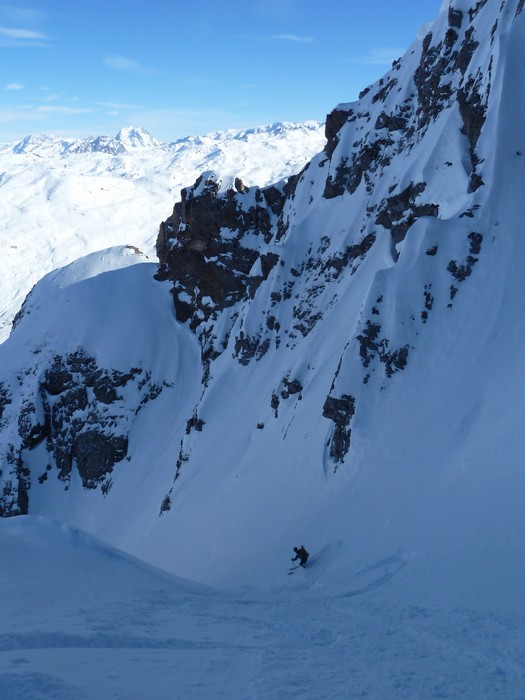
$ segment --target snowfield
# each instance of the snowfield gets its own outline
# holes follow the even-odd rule
[[[208,136],[164,147],[135,129],[95,145],[32,139],[0,153],[11,164],[0,181],[9,254],[5,259],[4,331],[28,285],[40,278],[24,303],[9,337],[0,345],[0,586],[0,700],[78,700],[223,699],[518,700],[525,698],[525,353],[524,199],[525,165],[525,6],[523,0],[451,0],[387,74],[352,104],[341,103],[327,118],[325,148],[316,150],[319,124]],[[170,161],[186,186],[184,202],[168,220],[176,196]],[[292,547],[303,544],[311,555],[306,569],[291,568]],[[297,178],[281,179],[300,163],[305,140],[310,143],[309,163]],[[238,174],[250,184],[281,180],[265,190],[230,186]],[[150,254],[160,219],[163,224],[159,268]],[[192,189],[198,169],[207,173]]]
[[[411,560],[394,557],[380,561],[356,562],[335,577],[329,570],[339,558],[337,546],[312,563],[309,569],[286,576],[269,591],[223,590],[209,588],[173,577],[114,550],[86,534],[51,520],[27,516],[0,521],[2,632],[0,639],[0,697],[6,700],[137,700],[178,698],[200,700],[300,698],[311,700],[338,698],[406,699],[452,698],[518,700],[524,691],[523,604],[511,611],[495,613],[476,604],[460,609],[435,604],[432,583],[423,600],[401,602],[396,598],[410,576]]]

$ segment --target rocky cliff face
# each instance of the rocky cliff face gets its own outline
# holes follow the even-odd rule
[[[359,383],[370,386],[369,394],[384,387],[384,382],[408,365],[411,353],[437,308],[451,310],[464,281],[470,276],[483,253],[488,232],[484,218],[482,188],[490,168],[490,142],[480,143],[490,111],[496,120],[499,97],[492,94],[495,75],[505,70],[500,41],[505,34],[519,31],[515,25],[522,10],[521,3],[511,2],[453,2],[382,80],[362,92],[357,103],[338,105],[326,118],[326,148],[300,174],[271,188],[247,190],[242,184],[224,193],[211,173],[202,176],[193,187],[185,189],[171,217],[161,225],[157,248],[161,263],[159,277],[172,279],[176,316],[198,334],[206,361],[215,359],[226,349],[239,364],[247,365],[280,348],[299,348],[338,306],[340,315],[355,274],[367,267],[367,293],[361,298],[328,393],[318,411],[333,423],[328,453],[335,466],[343,462],[349,450],[352,419],[359,413]],[[420,267],[422,277],[404,304],[398,304],[400,280],[395,287],[379,269],[388,270],[393,281],[408,233],[420,242],[411,264]],[[276,411],[280,399],[278,390],[271,398]]]
[[[390,240],[393,261],[399,254],[397,248],[418,218],[440,217],[440,200],[449,199],[451,193],[438,191],[444,179],[461,183],[465,195],[474,192],[482,185],[482,159],[477,150],[491,94],[495,42],[498,36],[498,24],[508,12],[517,17],[522,9],[503,2],[499,11],[483,2],[461,9],[465,3],[453,3],[439,20],[381,81],[362,92],[358,103],[337,106],[326,118],[326,149],[301,174],[270,188],[248,190],[241,182],[225,193],[210,172],[183,191],[171,217],[161,224],[157,247],[160,263],[159,277],[172,279],[177,318],[196,330],[212,357],[220,353],[228,341],[228,333],[213,339],[213,321],[227,309],[253,297],[279,260],[284,267],[287,247],[283,239],[319,200],[321,183],[323,200],[334,200],[356,194],[352,202],[345,202],[352,220],[352,245],[337,248],[333,236],[321,235],[299,267],[290,268],[280,291],[270,294],[271,305],[288,297],[299,275],[308,276],[315,267],[316,289],[322,276],[325,283],[358,264],[379,236]],[[439,168],[446,173],[434,173],[430,183],[410,166],[434,139],[442,150]],[[318,312],[311,312],[311,294],[297,307],[295,316],[300,334],[311,327]],[[482,12],[495,16],[491,26],[476,21]],[[246,335],[236,339],[237,345],[246,347]],[[479,45],[492,47],[480,58]],[[474,219],[474,211],[467,208],[461,214]],[[481,246],[482,233],[472,232],[478,241]],[[414,178],[407,180],[406,173],[413,170]],[[453,122],[444,133],[445,122]],[[438,253],[430,248],[429,256]]]
[[[304,502],[314,503],[321,480],[351,479],[374,463],[374,440],[386,455],[409,421],[397,412],[412,410],[407,396],[419,396],[416,390],[434,366],[442,367],[466,326],[472,338],[464,346],[463,368],[486,347],[486,314],[495,326],[505,320],[497,299],[522,283],[512,261],[521,259],[522,245],[513,228],[519,216],[525,145],[516,122],[524,119],[519,87],[523,82],[523,2],[519,0],[454,0],[381,81],[366,89],[356,103],[338,105],[326,118],[326,147],[300,173],[266,188],[247,187],[239,180],[225,192],[215,174],[208,171],[183,191],[170,216],[161,224],[157,244],[159,290],[171,289],[174,307],[155,323],[171,340],[142,362],[101,363],[93,350],[78,342],[47,356],[35,375],[4,378],[0,387],[0,420],[9,437],[2,452],[3,514],[26,512],[36,490],[58,481],[75,489],[75,504],[85,504],[85,493],[109,488],[111,475],[125,472],[131,488],[143,488],[144,454],[131,448],[145,401],[162,426],[149,446],[155,465],[147,514],[148,532],[178,532],[181,559],[191,543],[222,537],[245,521],[261,536],[261,523],[270,510],[289,528],[285,507],[278,508],[281,491],[294,495],[300,483]],[[197,343],[201,363],[173,377],[171,364]],[[108,502],[124,498],[124,479],[108,493]],[[436,452],[442,436],[432,435],[432,414],[424,424]],[[226,490],[231,496],[231,514],[220,505]],[[211,525],[220,516],[224,526],[219,535]],[[186,375],[196,378],[197,386],[181,384]]]
[[[255,187],[249,188],[238,178],[235,182],[235,189],[229,189],[223,196],[219,196],[220,183],[214,173],[205,173],[199,177],[193,187],[182,189],[181,202],[176,203],[172,216],[161,224],[157,244],[157,253],[161,264],[157,278],[174,280],[173,294],[177,319],[182,322],[188,321],[192,330],[196,331],[201,339],[204,361],[215,358],[227,345],[231,320],[221,337],[212,336],[213,322],[227,310],[253,298],[261,283],[265,281],[280,257],[270,246],[273,227],[278,224],[286,194],[291,189],[288,182],[262,189]],[[237,315],[232,311],[230,319]]]
[[[131,432],[145,409],[173,386],[165,372],[154,378],[151,364],[134,351],[136,362],[122,358],[122,350],[118,348],[128,331],[122,329],[122,324],[129,325],[123,317],[123,310],[112,304],[119,295],[118,269],[113,272],[115,279],[107,281],[105,309],[90,298],[87,308],[83,306],[83,287],[96,285],[97,271],[105,258],[112,257],[111,265],[130,265],[144,261],[146,257],[133,247],[124,247],[109,254],[94,254],[83,260],[78,281],[76,273],[68,273],[68,268],[53,273],[32,291],[16,319],[14,335],[29,335],[25,342],[32,348],[28,357],[16,350],[9,352],[10,341],[6,343],[3,364],[6,379],[0,382],[0,411],[2,496],[0,500],[0,516],[27,514],[30,501],[30,492],[57,482],[66,493],[74,482],[89,490],[99,489],[106,496],[112,487],[112,471],[118,463],[123,470],[130,459],[128,452]],[[124,294],[131,306],[131,317],[141,326],[141,315],[132,308],[145,292],[124,280],[128,273],[125,267],[121,274]],[[55,327],[50,338],[45,330],[35,337],[29,327],[34,316],[43,305],[47,310],[48,322]],[[102,343],[114,357],[113,361],[103,360],[105,354],[96,338],[101,333]],[[138,279],[149,266],[137,267]],[[62,324],[65,332],[57,337],[57,324]],[[55,295],[53,305],[48,308],[48,297]],[[137,333],[130,327],[132,339]],[[18,368],[13,372],[6,369],[14,366]]]

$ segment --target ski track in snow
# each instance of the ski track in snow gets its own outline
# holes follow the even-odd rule
[[[22,517],[0,522],[0,700],[94,700],[319,698],[521,700],[525,697],[524,512],[523,430],[524,406],[522,235],[523,130],[513,127],[523,110],[522,74],[524,14],[498,48],[503,57],[506,40],[513,50],[503,62],[495,61],[494,85],[503,84],[503,96],[491,103],[478,145],[488,187],[467,194],[463,162],[444,168],[441,147],[469,156],[457,110],[437,126],[428,151],[421,140],[423,170],[439,169],[427,186],[429,201],[445,202],[440,219],[422,217],[403,242],[394,268],[390,240],[382,238],[353,277],[343,316],[358,319],[364,299],[385,299],[385,343],[412,345],[408,369],[381,386],[380,371],[365,385],[350,376],[360,361],[335,306],[325,310],[330,339],[321,329],[311,332],[309,356],[276,351],[243,368],[224,354],[214,364],[214,382],[198,409],[206,430],[189,435],[192,470],[184,468],[169,512],[159,519],[160,500],[172,483],[183,426],[198,400],[197,349],[173,323],[167,289],[151,281],[150,271],[117,251],[98,256],[123,267],[108,277],[97,255],[47,278],[26,310],[35,312],[31,323],[22,322],[4,362],[12,362],[13,377],[29,377],[46,352],[62,341],[65,354],[87,338],[101,350],[107,366],[134,366],[136,357],[173,381],[185,404],[173,423],[168,390],[139,413],[128,462],[115,470],[110,501],[98,489],[85,494],[75,471],[65,498],[62,481],[50,478],[31,492],[33,512],[62,517],[158,566],[223,588],[205,587],[156,570],[75,530],[43,518]],[[111,160],[112,171],[93,163],[91,185],[76,171],[70,179],[47,165],[0,174],[0,237],[8,243],[2,276],[8,291],[0,293],[0,326],[5,325],[35,277],[87,251],[129,241],[151,251],[159,220],[168,216],[175,197],[161,150],[162,167]],[[322,415],[327,392],[344,397],[355,385],[360,403],[352,427],[352,454],[336,471],[321,460],[329,429]],[[307,187],[297,190],[304,235],[288,262],[324,230],[345,232],[347,209],[325,203],[306,214]],[[455,244],[467,232],[484,232],[483,253],[452,304],[450,268],[465,259]],[[213,139],[176,172],[184,186],[225,154]],[[63,285],[55,336],[32,345],[48,326],[37,308],[53,285]],[[307,568],[287,577],[289,559],[281,549],[303,541],[313,554]],[[282,378],[296,377],[304,384],[304,399],[282,398],[277,416],[270,399],[283,388]],[[403,325],[428,297],[431,278],[437,303],[427,325]],[[397,182],[421,179],[419,159],[393,166]],[[501,27],[511,17],[504,4],[472,1],[473,14],[500,12]],[[122,343],[97,344],[108,328],[128,331]],[[27,457],[33,476],[42,474],[44,446]],[[72,322],[79,309],[89,309],[90,330]],[[217,164],[231,175],[242,149]],[[160,192],[158,215],[142,206]],[[257,172],[257,184],[276,179],[274,170]],[[151,320],[136,339],[132,319]],[[292,302],[278,316],[283,326],[291,319]],[[311,182],[313,203],[322,190],[322,179]],[[483,220],[476,220],[474,205],[478,200],[484,203]],[[461,148],[447,137],[453,133],[464,141]],[[490,52],[488,39],[475,51]],[[466,10],[470,3],[459,0],[453,4]],[[260,312],[255,299],[252,324]],[[406,298],[417,293],[417,307]],[[82,283],[74,277],[85,267]],[[145,187],[140,199],[135,184]]]
[[[146,700],[150,698],[270,699],[277,698],[345,698],[402,699],[451,698],[519,700],[525,687],[524,618],[513,615],[497,615],[481,610],[396,604],[390,583],[411,563],[396,556],[347,571],[346,577],[325,590],[325,559],[289,578],[272,590],[227,591],[199,586],[157,571],[111,549],[84,534],[46,520],[29,516],[0,523],[0,544],[4,555],[0,589],[3,610],[0,637],[0,698],[32,700]]]

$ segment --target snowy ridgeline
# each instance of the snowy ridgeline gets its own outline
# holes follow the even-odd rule
[[[107,686],[107,697],[149,697],[148,684],[162,697],[320,697],[522,699],[525,679],[524,639],[525,534],[523,439],[525,374],[523,298],[525,294],[522,184],[525,180],[524,7],[523,0],[453,0],[381,81],[364,91],[358,103],[342,104],[328,116],[326,145],[297,176],[271,183],[247,181],[226,189],[210,171],[196,181],[189,177],[179,205],[163,210],[158,245],[160,267],[126,245],[94,253],[46,276],[27,299],[10,338],[0,346],[0,413],[3,514],[24,514],[0,524],[14,578],[1,579],[1,599],[17,601],[5,643],[5,692],[35,698],[47,682],[50,697],[92,696]],[[21,600],[35,601],[34,580],[22,568],[38,564],[36,537],[49,562],[63,562],[66,595],[45,621],[30,606],[23,615]],[[307,567],[287,575],[293,545],[304,544],[311,554]],[[78,662],[84,648],[104,676],[97,678]],[[108,544],[170,574],[159,574],[106,548]],[[41,590],[57,591],[53,566],[46,564]],[[219,592],[170,578],[171,574],[225,590]],[[104,546],[76,532],[75,527],[103,540]]]
[[[194,182],[202,170],[213,169],[222,180],[225,189],[233,184],[235,177],[241,177],[248,185],[274,182],[299,171],[324,145],[324,124],[309,122],[304,124],[282,123],[247,130],[218,132],[199,137],[188,137],[169,144],[159,142],[142,129],[124,128],[115,138],[99,137],[82,141],[60,139],[49,135],[30,136],[18,143],[0,145],[0,194],[2,205],[0,236],[3,245],[0,266],[0,343],[8,336],[13,318],[33,285],[45,274],[86,254],[114,245],[133,244],[155,261],[155,242],[159,225],[179,198],[181,188]]]

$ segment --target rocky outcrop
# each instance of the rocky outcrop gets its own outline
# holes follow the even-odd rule
[[[325,134],[327,141],[325,148],[325,152],[329,159],[331,158],[339,141],[338,134],[343,126],[353,114],[353,110],[345,110],[337,108],[327,115],[325,125]]]
[[[329,443],[330,456],[336,465],[342,463],[350,448],[351,436],[351,431],[350,424],[355,412],[355,400],[353,396],[347,395],[336,397],[329,395],[326,399],[323,408],[323,416],[332,421],[334,425]]]
[[[220,312],[254,296],[258,288],[278,261],[278,255],[267,248],[273,234],[273,226],[281,214],[285,198],[284,187],[273,186],[262,189],[248,188],[237,178],[235,189],[220,193],[221,184],[209,173],[198,178],[193,187],[182,189],[180,202],[175,205],[172,216],[161,224],[157,244],[157,252],[160,263],[158,279],[170,279],[175,283],[172,291],[177,319],[186,323],[204,339],[206,335],[205,329],[200,327]],[[209,344],[205,352],[206,357],[214,357],[222,351],[220,347]]]
[[[135,417],[144,405],[158,396],[168,385],[153,382],[149,371],[139,367],[132,367],[126,372],[100,367],[94,358],[81,348],[64,356],[57,355],[40,374],[28,375],[23,386],[8,387],[5,383],[0,384],[0,427],[10,425],[10,432],[3,431],[4,441],[0,448],[0,463],[4,486],[0,499],[0,515],[7,516],[27,513],[32,486],[29,465],[34,449],[44,447],[46,458],[36,479],[43,485],[53,474],[68,488],[72,473],[76,468],[84,488],[93,489],[100,486],[106,494],[111,486],[111,474],[114,468],[128,456],[129,433]]]
[[[431,202],[419,203],[417,201],[426,189],[426,182],[412,183],[400,193],[387,198],[381,203],[375,222],[391,231],[393,243],[396,245],[404,239],[407,232],[416,220],[423,216],[437,217],[439,213],[439,205]]]

